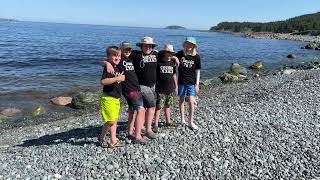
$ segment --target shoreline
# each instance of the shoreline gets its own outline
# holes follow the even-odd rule
[[[320,70],[294,70],[289,74],[270,75],[240,83],[234,83],[201,87],[195,121],[201,127],[200,131],[193,131],[183,126],[173,129],[160,128],[161,134],[160,138],[144,146],[133,144],[126,138],[126,116],[125,107],[122,108],[119,123],[119,138],[124,138],[128,144],[124,148],[104,150],[97,145],[98,141],[97,137],[100,132],[101,121],[98,111],[89,112],[77,117],[70,117],[59,121],[47,122],[43,124],[7,130],[3,131],[0,136],[0,169],[2,173],[0,178],[24,178],[45,177],[49,179],[58,176],[64,179],[75,178],[112,178],[121,179],[188,178],[193,179],[197,178],[222,179],[230,178],[247,179],[255,178],[260,179],[303,179],[310,179],[319,177],[320,171],[317,167],[320,157],[320,143],[319,139],[320,127],[320,111],[318,107],[320,103],[320,97],[318,93],[320,86]],[[172,118],[174,122],[178,122],[178,109],[175,105],[172,111]]]
[[[302,35],[293,35],[289,33],[280,33],[262,32],[241,32],[223,31],[207,31],[209,32],[213,32],[224,33],[228,34],[237,35],[245,38],[264,39],[268,39],[285,40],[300,41],[312,43],[320,43],[320,36]]]
[[[26,127],[31,126],[39,125],[47,123],[62,120],[71,117],[80,117],[84,114],[87,114],[89,111],[96,110],[100,107],[96,106],[93,106],[89,104],[88,108],[82,109],[77,109],[71,106],[72,104],[64,106],[55,105],[49,101],[50,99],[56,97],[71,97],[73,98],[80,93],[89,93],[95,95],[99,94],[101,88],[97,88],[99,87],[91,89],[86,88],[80,89],[74,89],[64,92],[53,94],[47,93],[41,93],[39,94],[35,91],[30,91],[30,95],[24,90],[22,94],[16,93],[3,94],[3,99],[9,102],[8,98],[11,94],[15,94],[15,97],[11,96],[11,98],[15,99],[19,99],[23,98],[28,101],[32,101],[32,107],[28,104],[27,108],[11,106],[4,107],[0,107],[0,112],[2,109],[11,108],[16,109],[20,111],[17,115],[5,117],[0,113],[0,123],[1,125],[0,130],[7,130]],[[289,64],[284,65],[280,65],[271,69],[262,68],[261,70],[251,69],[245,66],[241,67],[246,69],[247,73],[246,78],[233,81],[231,83],[242,83],[262,77],[267,77],[271,75],[280,74],[286,69],[305,70],[312,69],[316,69],[320,68],[320,58],[312,59],[302,62],[293,62]],[[220,75],[208,78],[201,82],[201,87],[204,88],[207,86],[222,86],[231,82],[224,82],[219,78],[228,72],[226,71],[221,71]],[[38,116],[33,116],[33,112],[35,112],[37,107],[44,107],[45,113]],[[122,106],[126,106],[125,100],[122,101]]]

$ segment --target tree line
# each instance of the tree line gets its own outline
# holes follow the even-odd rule
[[[217,25],[209,29],[212,31],[223,31],[242,32],[246,32],[250,31],[255,32],[262,32],[285,33],[294,33],[301,34],[320,33],[320,12],[317,13],[304,15],[288,19],[289,20],[270,22],[265,23],[247,22],[222,22]]]

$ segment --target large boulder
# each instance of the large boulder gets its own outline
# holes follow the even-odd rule
[[[100,95],[102,93],[98,92],[80,92],[80,93],[73,97],[72,102],[73,107],[77,109],[85,109],[90,107],[99,105]]]
[[[33,116],[35,117],[40,116],[46,113],[47,111],[44,107],[40,105],[40,106],[37,107],[32,113]]]
[[[22,112],[21,111],[21,110],[14,108],[7,108],[0,110],[0,114],[4,116],[11,117],[16,115]]]
[[[72,100],[72,97],[54,97],[56,98],[52,98],[50,101],[54,104],[60,106],[65,106],[69,104],[71,104]]]
[[[251,69],[259,70],[263,68],[263,62],[262,61],[258,61],[256,62],[249,67]]]
[[[247,75],[247,70],[239,64],[236,63],[232,63],[230,67],[229,73],[236,76],[241,79],[241,78],[245,78]]]
[[[224,73],[223,75],[218,78],[220,78],[222,82],[235,82],[239,80],[239,77],[235,75],[228,73]]]

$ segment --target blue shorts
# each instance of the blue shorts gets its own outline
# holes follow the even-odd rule
[[[126,99],[128,104],[129,110],[134,110],[132,111],[138,110],[144,108],[144,105],[142,96],[140,92],[136,91],[132,91],[132,92],[127,93],[129,94],[124,94],[124,95]]]
[[[178,96],[186,96],[184,95],[191,96],[195,96],[196,94],[195,89],[195,85],[187,85],[179,84],[178,87]]]

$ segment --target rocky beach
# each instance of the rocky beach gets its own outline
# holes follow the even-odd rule
[[[0,179],[320,179],[320,97],[318,92],[320,87],[320,69],[300,70],[288,69],[279,73],[238,83],[230,83],[219,85],[202,86],[197,102],[196,121],[200,128],[198,132],[181,125],[174,129],[161,128],[158,140],[151,141],[145,146],[134,144],[126,138],[126,106],[122,110],[119,125],[119,138],[127,142],[125,148],[115,149],[103,149],[98,146],[98,137],[102,123],[97,109],[90,111],[80,116],[72,116],[62,120],[51,122],[47,122],[37,125],[4,130],[0,134]],[[178,122],[178,110],[176,105],[173,111],[173,121]]]
[[[253,32],[249,33],[240,33],[245,37],[249,38],[264,39],[269,39],[286,40],[301,41],[315,43],[320,43],[320,36],[302,35],[296,35],[289,33],[270,33],[266,32],[264,33],[256,32]]]

